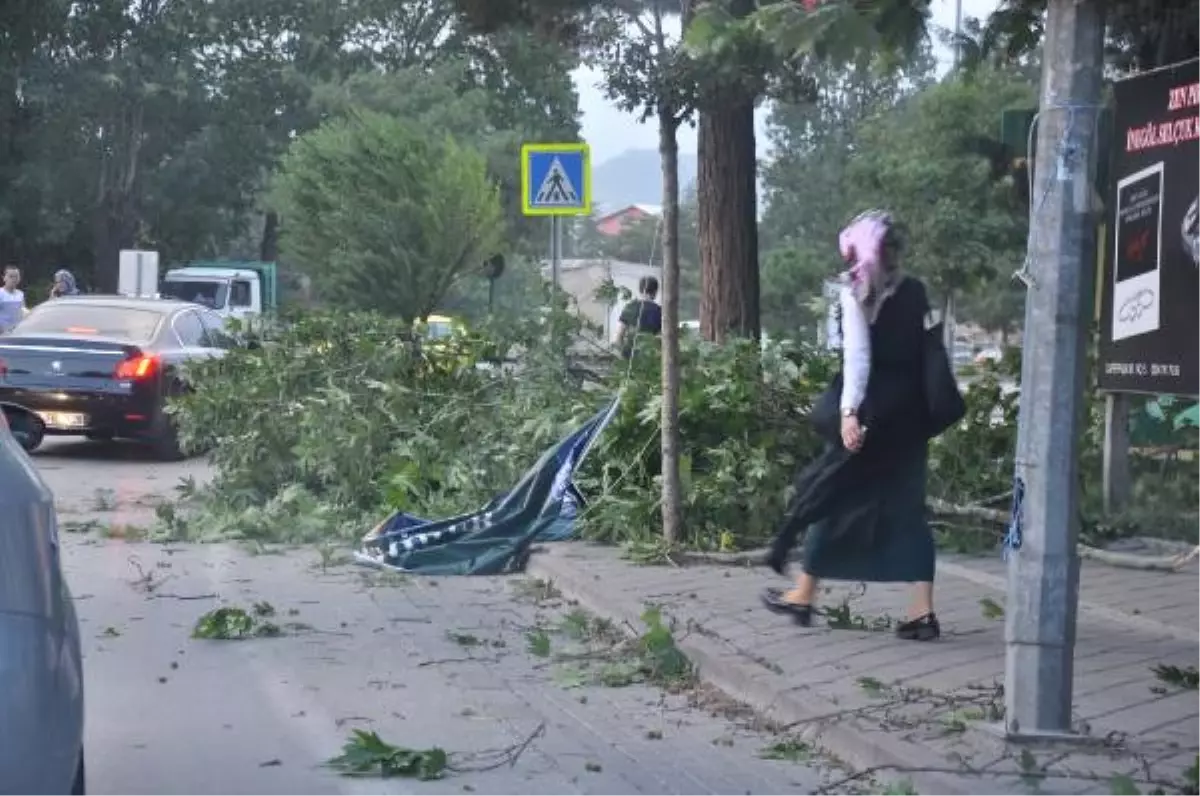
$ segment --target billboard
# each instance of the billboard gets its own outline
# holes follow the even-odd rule
[[[1114,84],[1113,145],[1104,270],[1101,288],[1101,322],[1099,348],[1099,388],[1110,391],[1194,395],[1200,390],[1200,249],[1200,187],[1200,58],[1126,78]]]

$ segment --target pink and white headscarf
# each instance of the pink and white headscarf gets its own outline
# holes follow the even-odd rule
[[[874,323],[885,300],[893,294],[903,278],[898,263],[885,256],[885,242],[893,227],[893,220],[890,214],[881,210],[868,210],[856,217],[839,235],[839,249],[844,260],[850,267],[842,277],[849,285],[855,297],[864,309],[870,323]]]

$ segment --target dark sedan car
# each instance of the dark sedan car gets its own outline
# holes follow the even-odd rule
[[[178,301],[110,296],[70,296],[40,304],[9,333],[0,337],[0,403],[20,406],[34,413],[41,423],[23,440],[27,451],[37,447],[43,435],[83,435],[95,439],[129,438],[148,442],[162,459],[179,459],[182,455],[174,425],[164,410],[167,398],[187,389],[180,367],[189,360],[219,355],[233,343],[222,330],[222,319],[216,313],[194,304]]]

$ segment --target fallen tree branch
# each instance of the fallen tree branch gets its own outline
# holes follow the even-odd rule
[[[1104,550],[1080,544],[1077,549],[1081,558],[1095,560],[1111,566],[1148,571],[1178,572],[1193,560],[1200,556],[1200,545],[1189,551],[1171,556],[1143,556],[1135,554]]]
[[[1184,553],[1162,556],[1149,556],[1105,550],[1080,543],[1077,548],[1080,557],[1115,567],[1147,571],[1177,572],[1194,560],[1200,557],[1200,546]],[[683,564],[709,564],[731,566],[764,566],[770,548],[756,548],[750,550],[735,552],[725,552],[679,551],[672,554],[674,561]],[[937,498],[929,498],[928,505],[933,512],[944,516],[963,517],[1003,525],[1010,521],[1009,512],[978,505],[956,505]],[[1004,497],[999,495],[987,500],[993,502]],[[788,560],[796,560],[797,555],[793,554]]]

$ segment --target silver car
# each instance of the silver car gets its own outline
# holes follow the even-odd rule
[[[31,421],[26,411],[5,405],[0,413],[0,684],[0,794],[85,794],[83,742],[83,680],[79,629],[73,602],[62,575],[54,497],[9,428],[20,433],[22,424]]]

